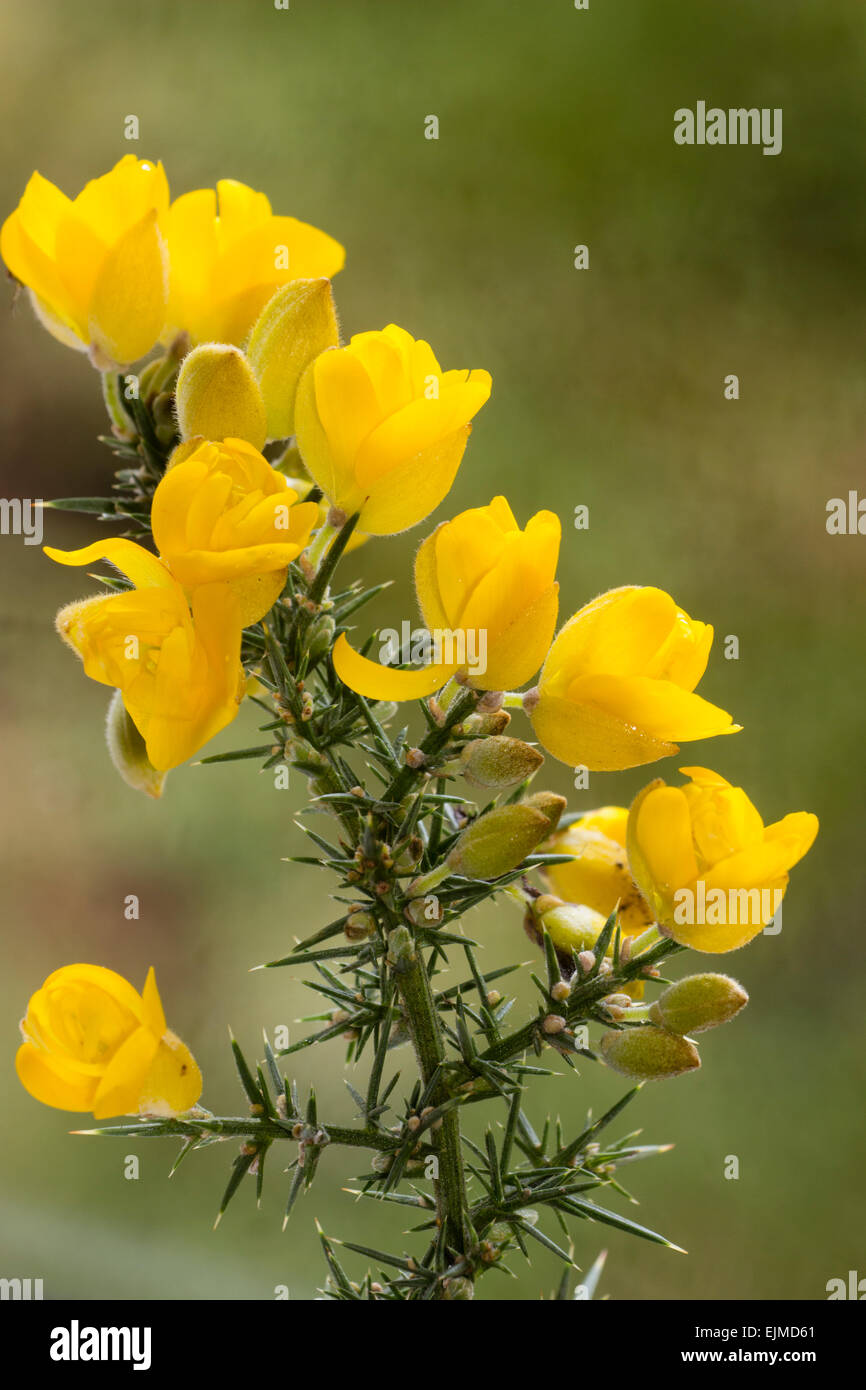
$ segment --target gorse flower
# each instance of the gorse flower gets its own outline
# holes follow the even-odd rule
[[[714,629],[689,618],[667,593],[655,588],[630,586],[605,592],[574,615],[557,636],[545,662],[537,690],[526,700],[531,720],[541,744],[559,760],[594,771],[631,768],[677,752],[677,741],[695,740],[738,731],[727,713],[693,693],[706,668]]]
[[[818,817],[808,812],[791,813],[768,827],[744,791],[708,769],[692,767],[680,769],[691,781],[684,787],[671,787],[658,779],[645,788],[632,803],[628,825],[628,851],[632,873],[659,921],[677,942],[716,954],[741,947],[755,937],[773,918],[787,887],[789,870],[809,851],[818,831]]]
[[[18,207],[4,223],[0,235],[0,252],[10,272],[29,288],[35,309],[46,328],[65,345],[90,349],[96,366],[133,362],[151,349],[163,331],[169,286],[168,259],[164,235],[169,202],[168,184],[162,167],[127,154],[108,173],[88,183],[75,199],[70,199],[38,173],[33,173]]]
[[[320,512],[316,503],[299,502],[297,493],[257,450],[243,440],[229,438],[220,443],[203,441],[186,457],[169,468],[154,493],[151,517],[153,537],[162,559],[180,583],[190,588],[216,582],[227,582],[238,597],[243,625],[257,621],[270,609],[283,587],[288,565],[306,545]]]
[[[587,813],[555,834],[547,846],[551,853],[572,855],[570,862],[548,865],[545,873],[554,893],[570,903],[587,905],[605,919],[618,906],[618,921],[624,936],[644,931],[654,920],[652,910],[641,895],[630,873],[626,849],[627,808],[608,806]]]
[[[63,1110],[92,1112],[96,1119],[123,1114],[172,1116],[187,1111],[198,1102],[202,1087],[201,1072],[187,1047],[168,1029],[152,968],[140,995],[122,976],[101,966],[74,963],[54,971],[30,1000],[20,1029],[24,1040],[16,1056],[16,1072],[27,1091],[44,1104]]]
[[[157,558],[131,541],[114,538],[70,553],[46,547],[49,557],[64,565],[82,566],[105,558],[118,567],[136,586],[131,591],[98,596],[65,606],[57,616],[57,630],[82,659],[86,674],[95,681],[121,691],[125,707],[145,741],[148,758],[155,769],[164,772],[186,760],[236,716],[245,688],[245,675],[239,659],[241,628],[238,600],[226,583],[213,583],[196,588],[189,603],[180,584]]]
[[[450,634],[451,659],[437,662],[419,671],[399,671],[378,665],[356,653],[342,636],[334,649],[334,667],[346,685],[370,698],[404,700],[431,694],[457,673],[471,688],[497,691],[524,684],[539,668],[553,636],[558,608],[558,585],[555,578],[561,532],[559,519],[549,511],[538,512],[521,531],[505,497],[495,497],[489,506],[471,509],[440,525],[421,545],[415,563],[416,594],[426,627],[431,633]],[[484,648],[483,670],[473,672],[469,653],[479,656]]]
[[[279,287],[293,280],[323,277],[329,279],[344,265],[345,249],[329,235],[293,217],[274,215],[266,195],[232,179],[218,181],[217,190],[201,189],[183,195],[172,202],[166,222],[171,269],[171,295],[168,313],[168,333],[186,331],[195,343],[210,341],[242,344],[264,306]]]
[[[393,324],[381,331],[355,334],[346,347],[324,350],[306,369],[298,385],[294,411],[295,430],[304,464],[334,508],[348,515],[360,511],[360,528],[375,535],[395,534],[416,525],[438,506],[452,485],[468,441],[470,422],[491,394],[491,376],[484,370],[452,370],[443,372],[429,345]]]

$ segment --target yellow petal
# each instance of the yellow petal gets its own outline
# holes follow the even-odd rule
[[[498,631],[492,626],[488,639],[488,656],[486,669],[482,675],[471,677],[468,683],[477,689],[502,690],[513,690],[527,682],[539,668],[549,647],[555,629],[558,610],[558,584],[553,584],[529,605],[518,612],[514,622]],[[471,618],[467,614],[467,627],[472,628]]]
[[[614,718],[643,731],[652,738],[667,742],[695,740],[739,731],[740,727],[732,724],[730,715],[699,696],[686,691],[668,681],[654,680],[648,677],[590,674],[578,676],[569,686],[566,693],[569,700],[582,707],[590,706],[606,712]]]
[[[359,524],[365,532],[375,535],[392,535],[411,528],[431,513],[446,496],[452,485],[466,448],[470,427],[466,425],[394,469],[373,489],[361,508]]]
[[[153,208],[109,250],[100,268],[89,304],[89,337],[109,359],[120,364],[134,361],[147,353],[158,339],[164,326],[168,299],[168,260],[167,249],[159,226],[157,212]]]
[[[373,700],[394,700],[401,701],[424,698],[442,687],[456,668],[443,665],[431,665],[419,671],[398,670],[382,666],[357,653],[349,644],[344,633],[339,635],[332,653],[334,668],[341,681],[351,689]]]
[[[144,1080],[159,1046],[159,1039],[149,1028],[141,1027],[131,1034],[115,1053],[100,1081],[93,1099],[93,1114],[96,1119],[103,1119],[114,1115],[136,1113],[138,1100]]]
[[[167,1031],[161,1041],[137,1097],[136,1110],[139,1114],[169,1117],[184,1113],[197,1103],[202,1092],[202,1078],[200,1070],[190,1051],[173,1032]]]
[[[639,804],[634,835],[640,854],[641,864],[635,864],[630,841],[629,846],[629,862],[640,887],[670,899],[676,889],[693,884],[698,876],[698,866],[693,847],[688,802],[681,789],[662,785],[650,789]],[[650,884],[645,882],[643,865],[650,879]]]
[[[64,551],[51,547],[44,547],[44,553],[57,563],[69,566],[83,566],[105,559],[123,572],[138,589],[155,587],[174,589],[176,585],[169,572],[156,556],[131,540],[116,538],[97,542],[78,550]]]
[[[19,1079],[29,1094],[42,1103],[57,1109],[76,1111],[91,1111],[98,1083],[97,1078],[71,1074],[56,1063],[52,1057],[26,1041],[18,1050],[16,1057],[16,1071]]]
[[[642,730],[629,725],[602,709],[587,705],[578,707],[566,699],[542,691],[529,717],[539,741],[554,757],[573,767],[583,766],[592,771],[615,771],[639,766],[677,752],[677,745],[653,738]]]
[[[156,982],[154,970],[152,966],[148,971],[142,994],[142,1022],[160,1038],[166,1032],[167,1024]]]
[[[299,380],[306,367],[324,350],[338,347],[339,333],[332,290],[328,278],[292,280],[276,292],[264,307],[252,330],[247,347],[249,361],[257,376],[266,410],[268,437],[276,439],[288,437],[294,432],[294,406]]]

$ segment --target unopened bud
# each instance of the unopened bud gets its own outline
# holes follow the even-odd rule
[[[127,785],[154,798],[161,796],[166,774],[154,768],[148,757],[145,742],[124,706],[120,691],[115,691],[109,705],[106,723],[106,739],[111,760]]]
[[[712,973],[703,973],[682,979],[669,986],[650,1007],[649,1014],[652,1021],[678,1034],[699,1032],[722,1024],[733,1018],[748,1002],[748,994],[737,981],[725,975]]]
[[[501,735],[511,722],[511,715],[507,710],[501,709],[496,711],[485,713],[477,711],[467,717],[462,723],[463,733],[480,737]]]
[[[413,899],[408,902],[405,908],[405,916],[415,927],[436,927],[443,919],[444,911],[440,901],[434,893],[429,893]]]
[[[494,879],[518,867],[526,856],[545,839],[566,803],[564,799],[549,793],[543,793],[527,801],[493,809],[473,821],[461,834],[448,857],[448,865],[453,872],[465,877],[489,880]]]
[[[313,623],[307,633],[306,644],[308,660],[310,666],[314,665],[319,659],[327,654],[333,644],[335,629],[335,620],[327,614],[321,614]]]
[[[542,1021],[541,1026],[543,1032],[548,1035],[554,1035],[563,1031],[567,1026],[567,1021],[563,1016],[550,1014],[546,1016]]]
[[[607,1033],[601,1039],[600,1050],[606,1064],[621,1074],[640,1080],[662,1079],[683,1074],[700,1067],[700,1058],[696,1047],[690,1040],[678,1034],[652,1026],[642,1026]]]
[[[368,938],[375,934],[376,928],[375,918],[368,912],[360,910],[352,912],[347,916],[344,926],[344,934],[349,941],[357,942]]]
[[[561,1001],[567,998],[570,992],[570,986],[564,981],[560,981],[554,984],[550,992],[553,999],[557,1001]]]
[[[266,304],[252,330],[247,346],[247,353],[260,385],[267,415],[267,434],[272,439],[286,438],[294,433],[294,407],[299,379],[307,366],[325,350],[338,346],[339,333],[330,281],[324,278],[293,280],[283,286]]]
[[[461,751],[461,759],[463,775],[469,783],[475,786],[496,790],[512,786],[523,781],[538,769],[544,761],[543,756],[537,749],[519,739],[505,736],[497,736],[475,740],[465,745]]]
[[[209,342],[194,348],[184,360],[177,380],[176,395],[177,418],[183,440],[197,435],[216,442],[231,437],[245,440],[257,449],[263,448],[267,435],[265,407],[260,389],[248,360],[239,347]]]
[[[451,1277],[443,1281],[443,1293],[446,1301],[466,1301],[473,1300],[475,1295],[473,1280],[460,1276],[458,1277]]]

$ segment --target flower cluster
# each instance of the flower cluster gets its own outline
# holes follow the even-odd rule
[[[640,767],[677,753],[681,744],[739,732],[730,715],[697,692],[712,655],[713,631],[658,587],[622,586],[587,601],[558,628],[560,519],[541,509],[522,526],[502,495],[440,523],[419,545],[413,573],[424,641],[355,644],[352,617],[374,591],[334,583],[341,555],[365,538],[398,534],[425,521],[446,497],[464,457],[471,425],[492,391],[486,370],[442,370],[430,346],[394,324],[341,341],[330,278],[343,266],[343,248],[323,231],[273,212],[266,197],[232,180],[170,200],[163,168],[128,157],[71,201],[36,173],[2,232],[2,255],[54,337],[87,350],[103,376],[119,467],[113,500],[87,508],[130,523],[135,534],[45,553],[64,566],[107,561],[117,570],[104,593],[64,606],[56,624],[92,679],[112,689],[108,747],[128,783],[159,796],[165,773],[191,757],[234,719],[245,696],[267,712],[268,744],[219,757],[255,757],[306,776],[317,807],[335,817],[337,845],[311,830],[321,864],[339,875],[340,917],[276,965],[345,956],[342,972],[315,986],[336,1006],[318,1040],[344,1035],[358,1056],[369,1043],[377,1052],[360,1130],[344,1142],[373,1147],[383,1196],[430,1151],[438,1162],[436,1250],[413,1267],[410,1297],[445,1296],[500,1254],[522,1218],[506,1190],[547,1202],[550,1165],[605,1183],[584,1134],[542,1159],[521,1118],[525,1049],[594,1056],[579,1031],[590,1022],[607,1028],[597,1054],[613,1069],[641,1079],[678,1075],[700,1065],[690,1034],[732,1019],[747,997],[727,975],[695,974],[644,1002],[663,958],[685,947],[721,954],[750,942],[777,914],[790,872],[816,838],[817,818],[797,811],[768,826],[744,791],[706,768],[686,767],[684,788],[653,780],[632,804],[567,814],[564,797],[528,790],[544,754],[509,731],[512,709],[522,711],[538,744],[555,759],[586,774]],[[200,1073],[186,1048],[168,1031],[151,972],[141,996],[110,970],[72,965],[54,973],[30,1002],[17,1069],[28,1091],[54,1107],[162,1117],[149,1133],[246,1134],[238,1175],[287,1134],[302,1145],[289,1203],[339,1129],[319,1125],[313,1097],[304,1116],[268,1049],[268,1077],[235,1055],[253,1119],[199,1120]],[[502,891],[517,901],[548,966],[539,1014],[510,1036],[467,942],[447,929],[470,908]],[[505,1152],[490,1160],[489,1198],[468,1201],[457,1109],[468,1091],[510,1104]],[[401,1125],[385,1127],[379,1089],[387,1052],[411,1035],[422,1074]],[[419,700],[428,731],[417,748],[387,729],[397,704]],[[473,978],[453,994],[434,982],[440,956],[463,943]],[[515,1133],[535,1167],[508,1175]],[[580,1186],[556,1210],[585,1216]],[[157,347],[138,375],[118,372]]]

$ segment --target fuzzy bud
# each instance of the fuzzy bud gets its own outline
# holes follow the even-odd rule
[[[488,789],[498,790],[520,783],[533,774],[544,763],[543,755],[534,747],[518,739],[505,736],[496,736],[472,741],[465,745],[461,752],[462,773],[471,785]]]
[[[265,408],[260,389],[248,360],[239,347],[209,342],[193,349],[184,360],[177,380],[176,403],[179,430],[183,441],[197,435],[216,442],[229,438],[241,438],[260,451],[267,437]]]
[[[684,1034],[703,1031],[725,1023],[734,1017],[748,1003],[748,994],[737,981],[725,975],[712,973],[703,973],[682,979],[669,986],[650,1007],[649,1015],[653,1022],[677,1034]]]
[[[305,368],[326,349],[338,347],[339,335],[335,307],[330,281],[326,278],[293,280],[284,285],[266,304],[252,330],[247,346],[249,360],[258,378],[266,410],[268,437],[275,439],[287,438],[294,433],[294,408],[298,383]]]
[[[600,1048],[603,1059],[609,1067],[622,1074],[638,1080],[662,1079],[683,1074],[700,1067],[700,1059],[696,1046],[683,1036],[652,1026],[642,1026],[619,1031],[608,1032],[601,1039]]]
[[[462,727],[464,734],[484,737],[489,736],[496,736],[502,734],[511,721],[511,715],[507,710],[502,709],[485,713],[477,711],[470,715],[463,721]]]
[[[566,804],[564,798],[548,793],[541,793],[527,801],[493,809],[470,823],[460,836],[448,857],[448,864],[452,872],[465,877],[492,880],[514,869],[547,837]]]
[[[147,755],[145,742],[124,706],[119,689],[110,700],[106,724],[106,738],[110,757],[115,767],[127,785],[154,798],[161,797],[166,774],[153,767]]]

